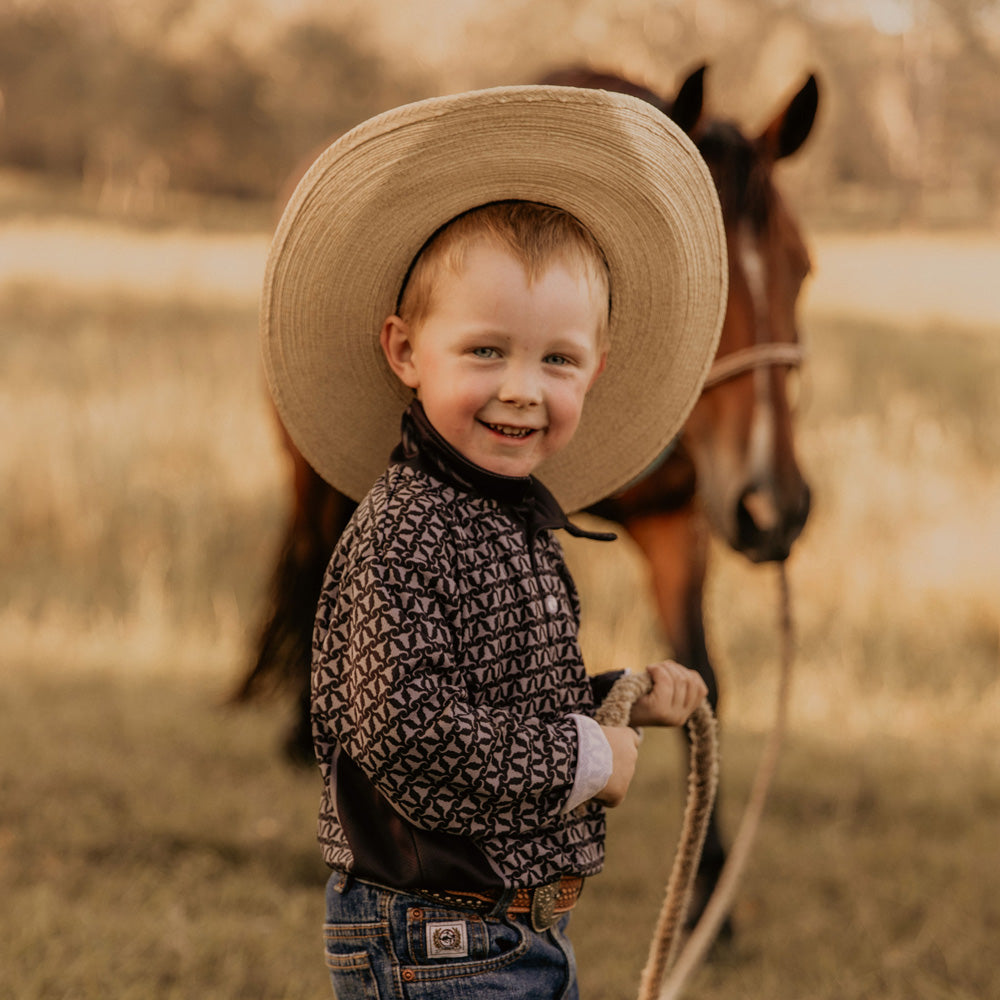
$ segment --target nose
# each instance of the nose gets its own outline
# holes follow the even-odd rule
[[[808,517],[811,505],[811,493],[807,484],[802,482],[790,497],[782,498],[771,488],[753,485],[744,490],[737,501],[736,514],[737,548],[754,562],[784,561],[788,557],[792,545],[802,531]]]
[[[510,363],[505,367],[498,393],[498,398],[503,402],[520,407],[525,407],[540,404],[542,397],[540,380],[532,365],[523,363]]]

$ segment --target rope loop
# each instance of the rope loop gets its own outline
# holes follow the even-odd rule
[[[781,662],[776,714],[771,733],[760,759],[751,792],[727,860],[712,895],[698,923],[681,951],[679,932],[687,912],[718,785],[718,744],[717,721],[706,699],[686,722],[690,737],[690,762],[687,798],[681,836],[640,984],[639,1000],[677,1000],[688,979],[707,954],[730,907],[754,839],[775,770],[787,720],[793,647],[789,589],[784,564],[778,563],[781,640]],[[633,703],[653,688],[649,673],[639,674],[626,673],[618,679],[594,716],[604,726],[627,726]]]
[[[681,835],[640,987],[639,1000],[655,1000],[664,976],[677,954],[682,926],[689,906],[696,874],[718,785],[718,747],[716,719],[706,699],[695,711],[687,722],[690,739],[690,762],[687,799]],[[627,673],[617,680],[594,716],[604,726],[627,726],[633,703],[652,689],[652,677],[646,672],[641,674]]]

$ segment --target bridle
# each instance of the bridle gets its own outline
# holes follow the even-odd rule
[[[745,373],[764,367],[772,367],[779,366],[797,368],[803,364],[805,355],[803,348],[799,343],[779,342],[752,345],[733,352],[716,359],[711,366],[703,386],[703,392]]]

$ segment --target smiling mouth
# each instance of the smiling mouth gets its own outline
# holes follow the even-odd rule
[[[490,423],[483,421],[482,424],[491,430],[509,438],[520,439],[525,438],[536,432],[536,428],[515,427],[508,425]]]

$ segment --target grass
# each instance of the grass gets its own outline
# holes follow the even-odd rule
[[[270,750],[277,716],[219,710],[205,685],[150,678],[24,674],[4,686],[7,709],[2,738],[3,759],[21,766],[4,768],[0,874],[5,902],[3,960],[0,964],[0,996],[23,999],[67,996],[116,998],[303,997],[320,995],[324,975],[318,946],[324,872],[309,835],[319,791],[313,776],[289,771]]]
[[[841,998],[846,997],[989,997],[997,991],[996,967],[984,943],[1000,924],[993,843],[998,811],[995,763],[982,784],[967,775],[967,760],[939,745],[914,753],[912,746],[882,736],[838,747],[794,734],[786,746],[781,770],[734,913],[739,931],[734,947],[722,952],[693,979],[688,995],[711,1000],[733,997]],[[632,995],[617,984],[632,982],[649,946],[644,929],[652,926],[674,845],[663,833],[673,826],[680,805],[662,793],[663,768],[645,763],[640,786],[611,824],[608,871],[594,883],[578,914],[577,949],[590,960],[583,965],[585,996],[611,999]],[[734,822],[760,749],[760,737],[732,731],[724,737],[726,816]],[[663,746],[663,758],[673,763],[673,744]],[[665,848],[651,858],[650,845],[659,843]]]
[[[0,972],[1,998],[310,998],[330,995],[320,953],[323,870],[313,836],[318,791],[315,777],[287,770],[276,754],[286,709],[227,710],[222,699],[241,671],[284,515],[284,471],[257,366],[254,304],[72,293],[37,283],[0,292],[0,540]],[[772,797],[738,902],[736,943],[699,972],[688,995],[702,998],[979,999],[1000,995],[994,943],[1000,930],[1000,868],[995,843],[1000,807],[1000,560],[998,339],[949,329],[913,330],[827,318],[813,325],[798,444],[817,498],[814,515],[790,565],[799,641],[790,730]],[[573,922],[585,998],[632,997],[674,849],[684,762],[673,734],[649,733],[630,799],[612,815],[607,871],[588,886]],[[734,829],[771,718],[776,678],[775,592],[770,575],[717,548],[708,599],[711,644],[723,677],[724,824]],[[568,546],[584,601],[586,654],[593,667],[644,663],[666,653],[644,586],[642,564],[625,539],[595,562],[586,544]]]
[[[0,390],[2,405],[16,416],[17,433],[8,438],[0,455],[0,503],[5,511],[0,530],[8,571],[0,584],[0,602],[12,608],[18,620],[106,618],[120,626],[159,619],[165,628],[235,634],[259,597],[258,570],[276,543],[285,498],[274,426],[265,404],[266,393],[256,366],[254,306],[205,308],[169,302],[157,305],[119,296],[94,302],[19,289],[4,301],[0,363],[7,375]]]

